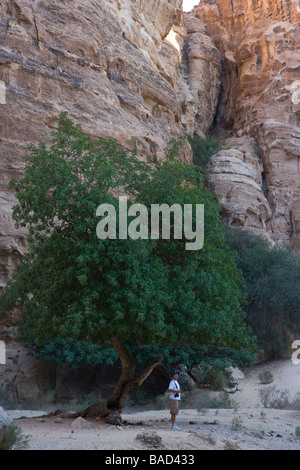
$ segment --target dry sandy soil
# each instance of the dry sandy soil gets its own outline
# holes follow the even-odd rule
[[[44,412],[14,411],[9,412],[17,425],[28,438],[28,450],[141,450],[152,449],[175,450],[221,450],[225,449],[254,450],[300,450],[300,438],[296,434],[296,429],[300,424],[300,399],[298,404],[300,385],[300,365],[295,365],[289,360],[280,360],[255,367],[245,372],[245,378],[240,381],[238,392],[231,396],[235,403],[235,407],[231,409],[216,409],[200,410],[196,408],[181,409],[177,421],[181,431],[171,430],[169,410],[153,410],[141,411],[131,410],[123,414],[122,418],[132,424],[120,426],[109,425],[99,420],[92,420],[82,423],[89,428],[79,426],[71,419],[39,418]],[[154,433],[162,439],[158,448],[136,437],[142,434],[149,435]],[[261,384],[258,375],[264,369],[272,372],[274,379],[271,384]],[[265,397],[264,405],[261,396],[262,390]],[[290,409],[276,409],[283,406]]]

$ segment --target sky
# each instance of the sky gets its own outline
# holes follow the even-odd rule
[[[193,7],[194,6],[199,4],[201,2],[198,0],[183,0],[183,11],[191,11]]]

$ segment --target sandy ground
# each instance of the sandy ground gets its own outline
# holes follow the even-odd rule
[[[300,397],[300,365],[295,365],[289,360],[281,360],[257,366],[245,372],[245,378],[239,384],[240,391],[231,396],[235,403],[234,409],[181,409],[177,421],[181,431],[175,431],[171,429],[169,410],[128,411],[121,416],[131,424],[120,426],[109,425],[100,420],[88,420],[89,428],[78,428],[72,419],[39,418],[45,412],[15,411],[9,412],[17,425],[28,438],[28,450],[147,450],[152,449],[175,450],[222,450],[226,449],[253,450],[300,450],[300,437],[296,437],[296,429],[300,424],[300,409],[295,400]],[[136,438],[142,434],[147,436],[154,433],[162,439],[158,447]],[[261,384],[257,375],[264,370],[272,371],[274,381],[270,384]],[[285,398],[284,405],[291,409],[277,409],[268,406],[278,406],[278,398]],[[261,389],[270,400],[264,408],[261,397]]]

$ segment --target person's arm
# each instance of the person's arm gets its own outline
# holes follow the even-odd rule
[[[181,393],[181,390],[180,389],[176,389],[175,387],[175,389],[169,388],[168,390],[168,392],[179,393]],[[172,385],[173,387],[174,382],[171,382],[169,385],[170,388]]]

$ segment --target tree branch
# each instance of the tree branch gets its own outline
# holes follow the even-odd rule
[[[134,359],[127,348],[123,339],[120,335],[113,335],[111,338],[111,343],[112,345],[119,357],[122,365],[122,375],[126,373],[126,378],[128,379],[127,373],[128,374],[129,373],[133,375],[134,371],[135,371],[136,363]]]
[[[163,355],[161,354],[154,358],[141,375],[132,381],[136,383],[134,385],[138,387],[138,386],[142,385],[142,384],[152,372],[157,365],[163,360]]]

